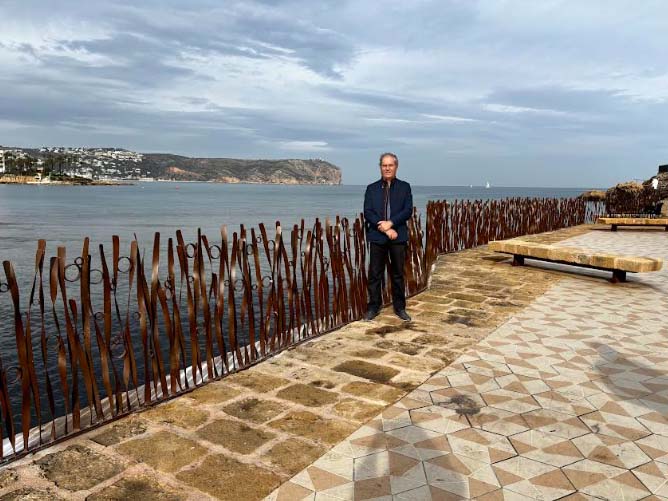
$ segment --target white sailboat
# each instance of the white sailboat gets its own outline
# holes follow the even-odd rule
[[[490,182],[489,184],[489,180],[488,182],[487,180],[485,188],[488,189],[491,187]]]

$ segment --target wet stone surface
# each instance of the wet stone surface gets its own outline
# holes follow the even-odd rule
[[[290,382],[284,379],[270,376],[258,371],[250,371],[250,370],[229,376],[224,382],[239,385],[256,391],[260,393],[266,393],[286,385]]]
[[[402,342],[396,342],[388,340],[384,340],[376,343],[375,342],[375,346],[384,350],[399,352],[408,355],[417,355],[425,348],[414,343]]]
[[[184,492],[179,493],[162,485],[158,480],[144,476],[124,478],[98,492],[87,497],[85,501],[122,501],[134,499],[144,501],[184,501],[188,498]]]
[[[249,454],[265,443],[274,438],[275,434],[253,428],[242,422],[225,419],[221,419],[213,422],[204,427],[197,432],[198,436],[210,442],[221,445],[230,450],[243,454]]]
[[[349,398],[345,398],[334,406],[333,412],[342,417],[352,420],[364,422],[376,415],[383,409],[384,406],[367,403],[360,400]]]
[[[281,477],[269,471],[253,465],[245,464],[221,455],[208,456],[199,466],[192,469],[184,470],[176,475],[177,479],[217,498],[223,500],[237,501],[242,499],[251,501],[261,499],[281,482]]]
[[[232,399],[239,395],[241,391],[229,385],[227,380],[223,380],[212,383],[187,394],[187,398],[192,399],[199,403],[206,404],[217,403],[221,403]]]
[[[228,405],[223,408],[226,413],[242,420],[247,420],[256,423],[263,423],[275,417],[284,410],[284,405],[278,402],[253,398],[247,398]]]
[[[402,391],[396,388],[376,383],[360,382],[355,381],[348,384],[343,387],[341,390],[347,393],[358,396],[382,401],[388,403],[396,401],[403,395]]]
[[[124,467],[119,461],[112,459],[81,445],[73,445],[60,452],[49,454],[36,462],[41,469],[45,477],[55,483],[58,487],[72,491],[89,489],[123,471]]]
[[[65,499],[51,490],[24,488],[16,490],[0,496],[0,501],[56,501]]]
[[[294,435],[311,439],[321,443],[329,444],[333,444],[339,441],[353,431],[356,426],[345,422],[332,419],[327,419],[307,411],[294,411],[281,418],[269,423],[271,427]]]
[[[207,421],[209,416],[208,412],[191,405],[187,404],[185,399],[176,399],[176,400],[163,404],[157,406],[141,414],[141,417],[155,422],[169,424],[184,428],[195,428],[200,426]]]
[[[310,407],[318,407],[333,403],[338,400],[337,394],[330,391],[322,390],[311,385],[297,384],[280,390],[277,394],[277,397]]]
[[[146,423],[135,416],[132,416],[120,422],[104,428],[101,432],[91,437],[91,440],[103,446],[108,446],[117,444],[124,440],[135,436],[140,435],[146,431],[147,427]]]
[[[0,472],[0,489],[3,489],[7,487],[11,486],[15,483],[18,478],[18,475],[16,471],[12,469],[6,469],[1,471]]]
[[[201,458],[207,451],[204,447],[193,441],[172,433],[164,431],[160,431],[145,438],[139,438],[124,443],[117,447],[117,451],[138,462],[144,463],[158,470],[166,472],[173,472]]]
[[[380,383],[386,383],[399,373],[399,371],[390,367],[382,366],[361,360],[349,360],[338,365],[333,369],[336,371],[343,372],[372,381]]]
[[[270,462],[278,466],[287,474],[292,475],[312,462],[322,455],[327,451],[326,447],[312,444],[306,441],[298,439],[289,439],[275,445],[268,451],[267,456]]]

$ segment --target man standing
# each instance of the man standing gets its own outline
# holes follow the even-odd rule
[[[383,153],[380,157],[380,165],[381,179],[367,186],[364,203],[364,212],[367,240],[370,244],[370,257],[368,277],[368,286],[369,298],[365,320],[371,320],[377,316],[382,304],[381,291],[381,284],[387,255],[390,259],[393,306],[398,317],[405,321],[412,320],[406,311],[404,276],[404,265],[408,233],[407,222],[413,212],[412,194],[410,184],[396,178],[398,167],[398,157],[392,153]]]

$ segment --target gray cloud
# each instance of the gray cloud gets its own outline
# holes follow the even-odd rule
[[[649,1],[631,6],[624,2],[500,2],[437,0],[365,2],[247,1],[178,1],[48,2],[8,0],[0,4],[0,17],[11,20],[0,34],[0,144],[116,145],[143,151],[166,151],[191,155],[255,157],[322,156],[342,166],[346,184],[366,183],[379,150],[396,150],[402,159],[402,175],[417,184],[468,184],[488,180],[497,185],[604,186],[623,179],[646,177],[667,157],[668,66],[663,55],[668,9],[662,1]]]

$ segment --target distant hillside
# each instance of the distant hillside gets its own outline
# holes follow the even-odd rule
[[[139,165],[143,172],[149,172],[154,178],[163,179],[198,181],[211,181],[227,183],[303,184],[341,184],[341,172],[338,167],[328,162],[317,159],[302,160],[298,159],[274,160],[246,160],[223,158],[192,158],[168,154],[143,154],[143,160]]]
[[[38,171],[97,180],[129,180],[145,178],[190,181],[211,181],[225,183],[294,184],[341,184],[341,170],[336,166],[321,159],[247,160],[224,158],[191,158],[177,155],[160,153],[144,154],[118,148],[101,148],[52,146],[39,148],[7,147],[0,146],[0,174],[35,175]]]

